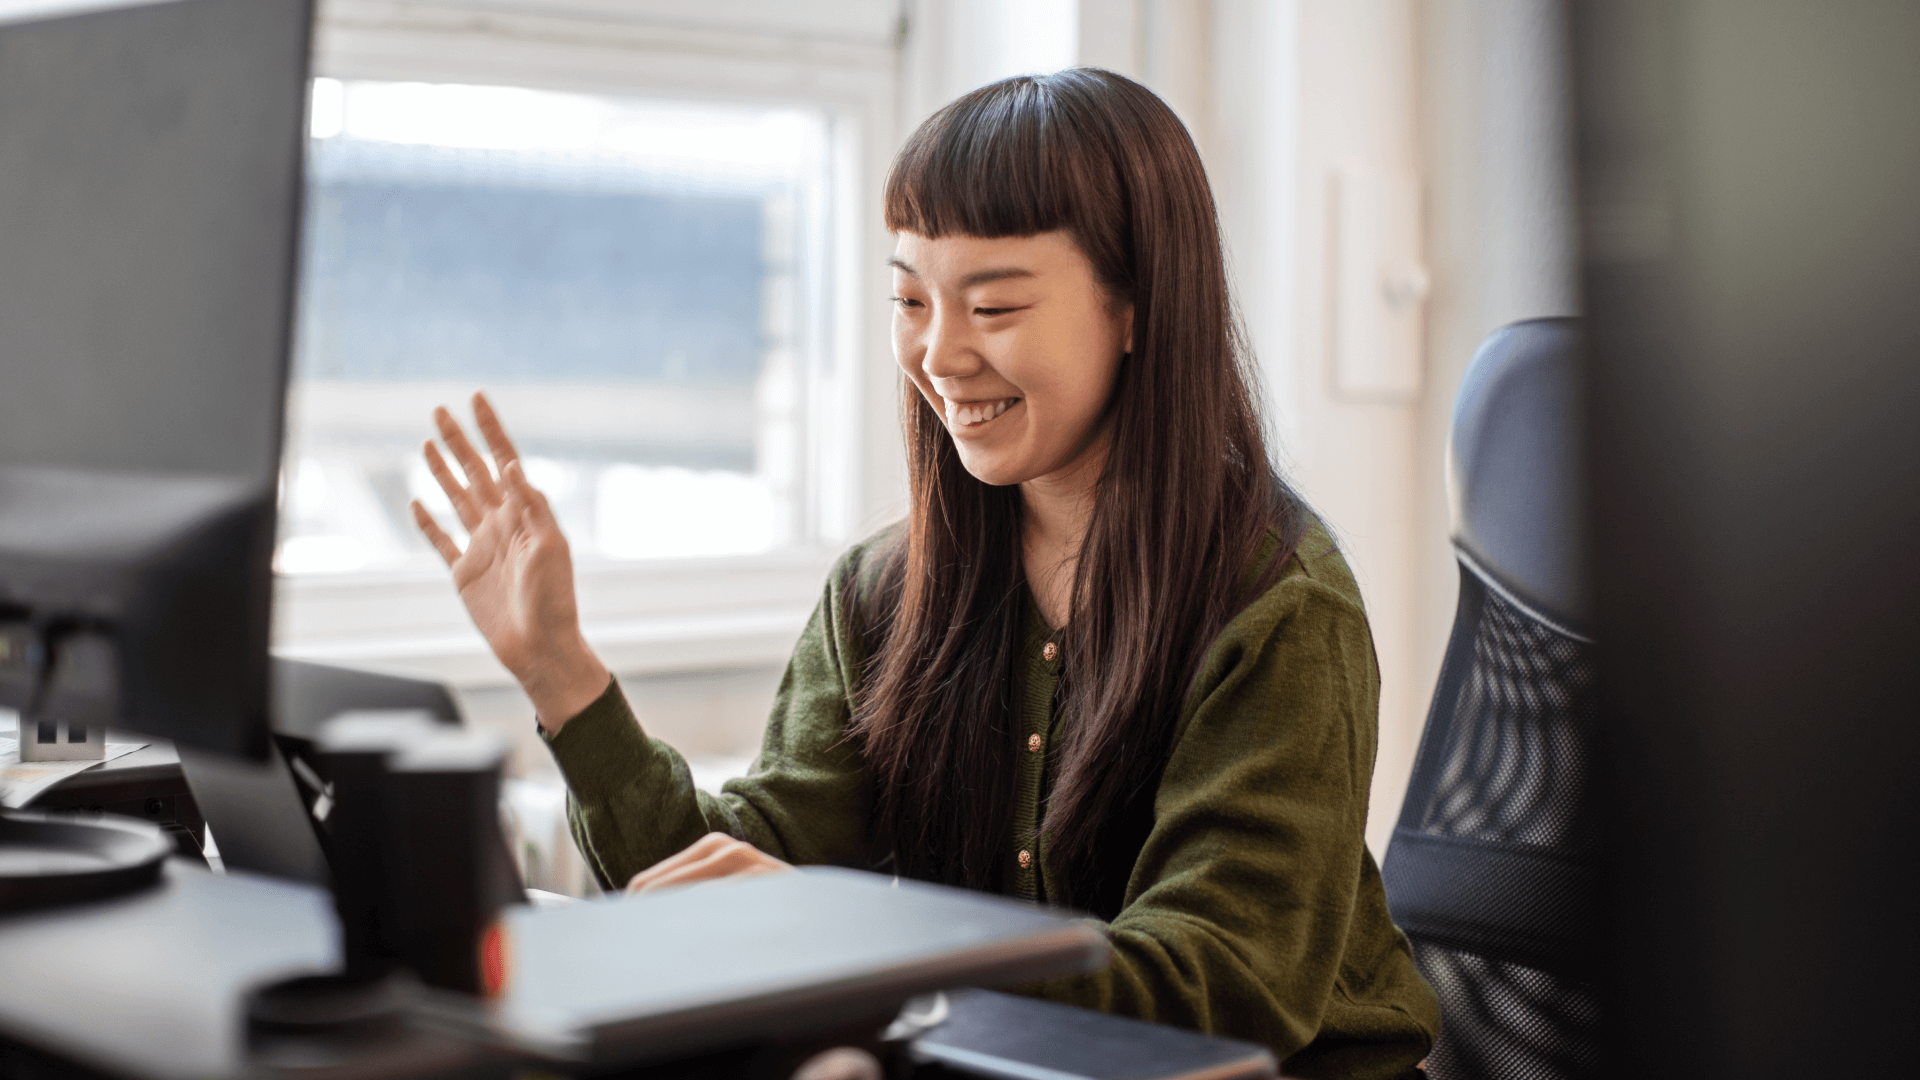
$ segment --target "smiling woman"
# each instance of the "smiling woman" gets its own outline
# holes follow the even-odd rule
[[[937,240],[902,232],[891,265],[896,273],[894,349],[900,363],[928,403],[943,414],[969,473],[990,484],[1016,483],[1055,471],[1084,452],[1087,444],[1065,441],[1070,434],[1092,435],[1109,398],[1121,356],[1131,350],[1132,306],[1108,297],[1078,245],[1063,231],[1030,236],[987,239],[962,235]]]
[[[1131,352],[1133,306],[1108,294],[1082,250],[1066,232],[1052,231],[1031,236],[930,238],[902,231],[891,265],[896,275],[894,355],[928,405],[942,416],[967,474],[989,485],[1021,485],[1026,514],[1025,568],[1042,614],[1052,626],[1067,623],[1078,544],[1112,430],[1105,417],[1122,357]]]
[[[951,103],[909,138],[886,185],[887,224],[896,233],[894,351],[910,382],[901,399],[911,478],[910,516],[844,555],[790,660],[753,772],[714,795],[694,790],[681,756],[645,734],[577,627],[567,542],[489,409],[476,408],[500,480],[444,412],[438,422],[464,482],[429,448],[429,461],[473,539],[463,552],[416,506],[482,632],[528,691],[572,792],[575,834],[603,881],[643,889],[806,863],[852,865],[1082,909],[1105,921],[1114,960],[1104,972],[1028,988],[1041,996],[1266,1042],[1291,1076],[1409,1077],[1438,1032],[1438,1007],[1387,912],[1380,876],[1363,842],[1380,681],[1355,580],[1325,530],[1273,471],[1232,311],[1211,195],[1193,143],[1169,109],[1142,86],[1108,72],[1082,69],[998,82]]]

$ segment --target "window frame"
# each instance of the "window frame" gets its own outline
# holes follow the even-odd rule
[[[456,82],[724,103],[805,106],[823,114],[829,130],[828,235],[822,237],[825,296],[804,330],[823,370],[804,376],[810,434],[805,446],[809,490],[800,546],[760,556],[642,561],[590,560],[575,566],[583,629],[613,671],[636,674],[776,665],[785,661],[816,600],[833,559],[846,544],[898,515],[904,505],[904,471],[896,419],[898,384],[887,335],[888,311],[879,270],[891,245],[876,206],[895,132],[898,54],[896,41],[677,26],[560,12],[376,0],[329,0],[321,6],[315,37],[313,76],[350,80]],[[274,650],[278,655],[395,670],[473,688],[512,683],[473,627],[444,570],[438,566],[276,576]]]

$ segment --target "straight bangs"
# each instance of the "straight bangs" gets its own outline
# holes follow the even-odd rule
[[[1065,231],[1081,246],[1103,278],[1124,265],[1124,279],[1101,282],[1116,296],[1131,294],[1131,252],[1107,250],[1115,238],[1127,236],[1128,209],[1123,180],[1114,164],[1116,147],[1097,145],[1115,134],[1089,116],[1078,116],[1073,96],[1057,91],[1084,73],[1069,71],[1046,77],[1019,76],[960,98],[922,124],[899,152],[884,189],[886,227],[930,238],[959,235],[993,238]]]

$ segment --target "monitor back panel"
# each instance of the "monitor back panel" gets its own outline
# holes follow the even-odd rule
[[[299,234],[311,0],[176,0],[0,26],[0,248],[0,465],[45,465],[120,471],[212,474],[270,484],[277,473]]]

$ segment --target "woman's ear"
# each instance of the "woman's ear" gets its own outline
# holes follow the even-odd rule
[[[1131,354],[1134,349],[1134,306],[1129,302],[1119,313],[1124,322],[1123,354]]]

